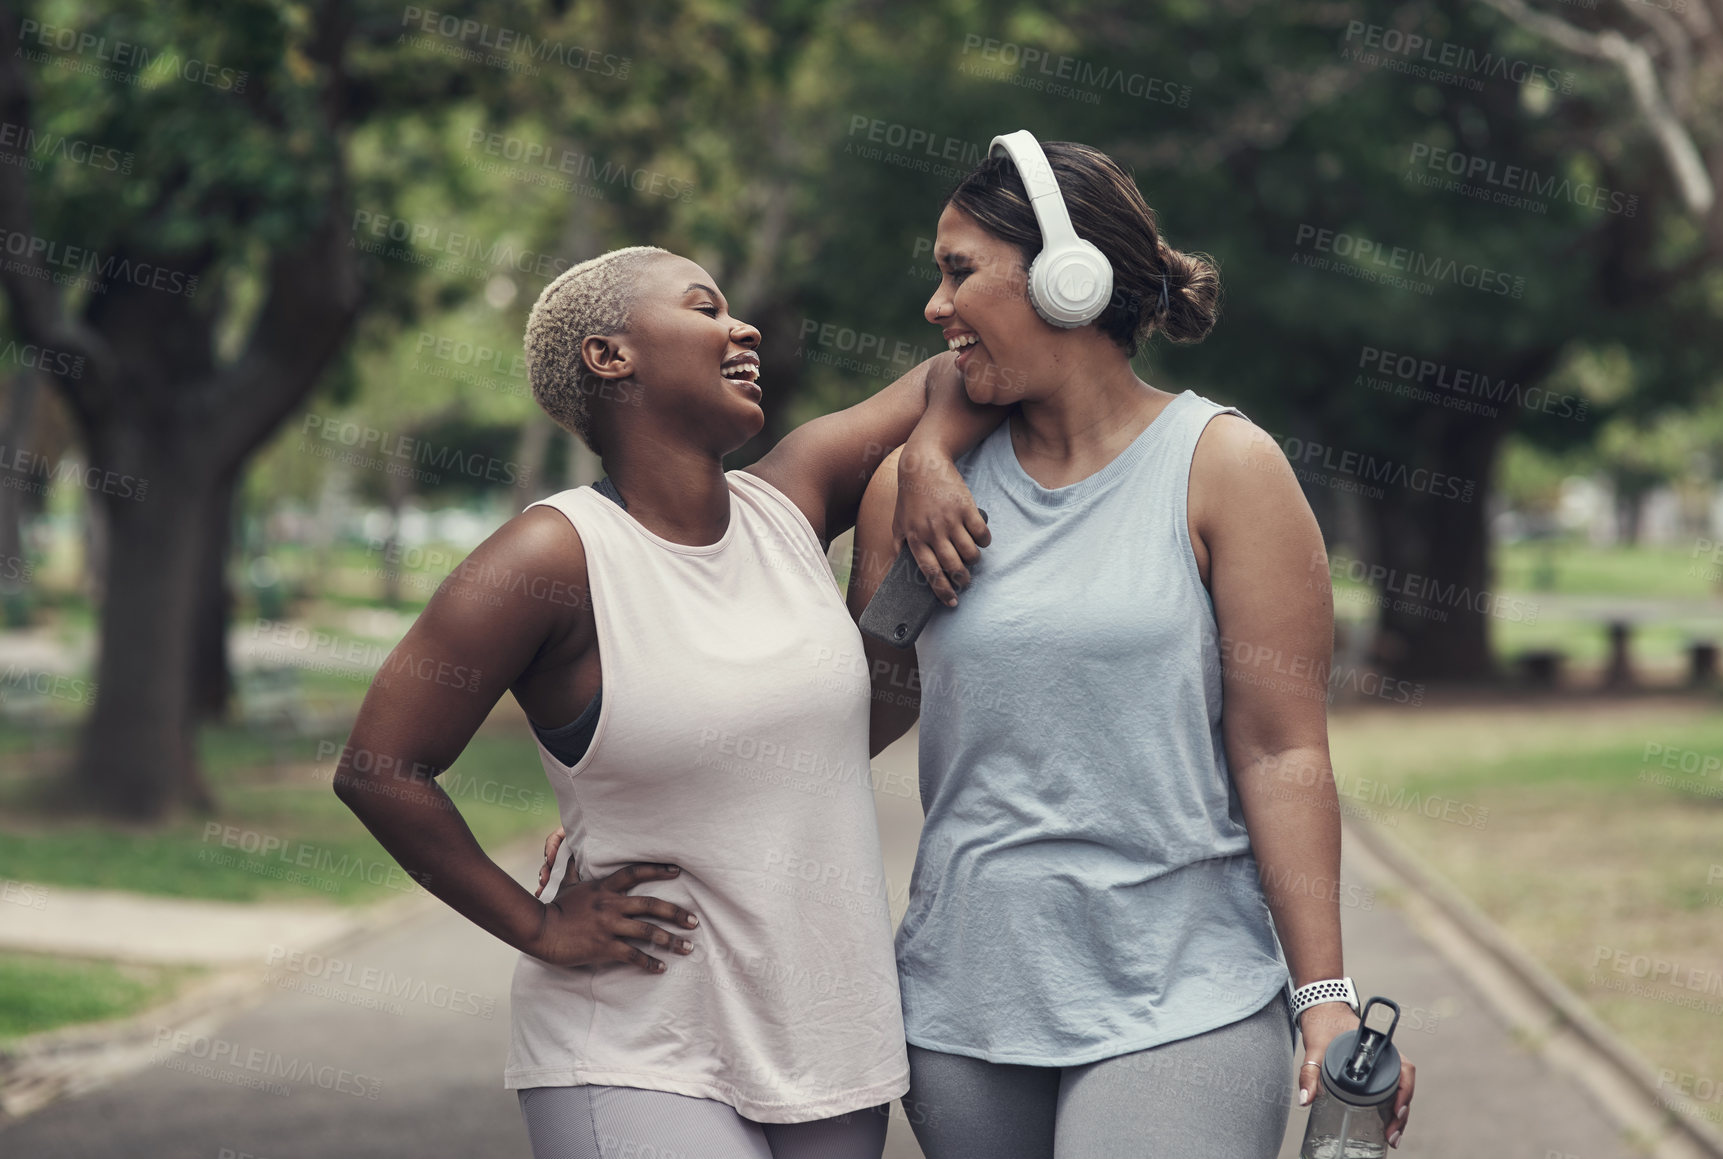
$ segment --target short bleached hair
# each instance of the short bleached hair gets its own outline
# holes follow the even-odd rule
[[[581,343],[588,336],[611,336],[627,329],[635,297],[636,276],[648,261],[671,252],[656,246],[632,246],[613,250],[569,268],[546,285],[528,317],[524,341],[529,381],[535,401],[555,421],[581,438],[596,453],[601,453],[592,430],[592,399],[599,383],[592,382],[581,355]]]

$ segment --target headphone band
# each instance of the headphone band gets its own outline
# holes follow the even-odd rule
[[[989,153],[990,157],[1003,152],[1015,165],[1024,183],[1027,195],[1042,233],[1044,249],[1060,248],[1078,240],[1051,165],[1035,136],[1028,130],[1020,130],[992,138]]]
[[[1051,325],[1066,329],[1091,323],[1105,310],[1114,286],[1114,273],[1105,255],[1091,243],[1077,237],[1055,175],[1039,143],[1030,131],[1020,130],[993,138],[988,155],[1001,151],[1016,165],[1042,235],[1042,248],[1030,263],[1027,282],[1029,300],[1038,314]]]

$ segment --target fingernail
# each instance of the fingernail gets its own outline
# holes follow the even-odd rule
[[[1401,1134],[1400,1130],[1395,1130],[1388,1138],[1389,1144],[1396,1147]]]
[[[692,943],[686,940],[682,940],[680,943],[680,948],[683,953],[691,952],[692,948]]]
[[[665,865],[665,870],[673,874],[680,873],[679,867],[672,865]]]
[[[692,928],[698,926],[699,922],[697,916],[689,915],[687,919],[687,925]]]
[[[1309,1091],[1305,1089],[1301,1089],[1299,1093],[1299,1105],[1303,1106],[1307,1104],[1310,1096]]]

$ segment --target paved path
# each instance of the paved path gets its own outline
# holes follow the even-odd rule
[[[14,882],[6,884],[12,894],[24,898],[15,911],[9,907],[0,928],[0,949],[109,958],[136,962],[241,965],[262,960],[272,944],[310,945],[329,941],[364,929],[365,911],[321,905],[253,904],[167,897],[150,897],[115,891],[86,890]]]
[[[507,1039],[507,997],[514,953],[445,910],[343,950],[340,978],[316,977],[318,967],[278,973],[265,1002],[158,1051],[154,1062],[104,1089],[51,1105],[0,1134],[0,1153],[10,1159],[292,1159],[530,1159],[514,1099],[501,1089],[500,1072]],[[1365,871],[1368,863],[1357,857],[1346,868],[1360,904],[1343,908],[1348,967],[1364,992],[1392,995],[1407,1011],[1401,1040],[1420,1070],[1421,1090],[1399,1156],[1450,1159],[1628,1159],[1612,1125],[1566,1075],[1514,1043],[1480,994],[1421,938]],[[894,911],[901,914],[919,821],[912,748],[902,743],[880,759],[883,786],[878,798]],[[365,1008],[377,995],[363,979],[390,975],[410,983],[391,1009]],[[888,1157],[908,1159],[921,1155],[900,1113],[892,1126]],[[1305,1115],[1294,1109],[1282,1157],[1294,1157]],[[232,1080],[263,1079],[272,1068],[279,1076],[252,1090]],[[524,880],[536,865],[515,865]]]

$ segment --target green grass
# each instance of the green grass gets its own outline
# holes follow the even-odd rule
[[[44,781],[63,765],[76,736],[67,728],[33,730],[0,724],[0,753],[6,757],[0,789],[0,878],[74,888],[95,888],[220,901],[361,904],[419,891],[331,791],[329,781],[344,735],[287,739],[236,726],[206,729],[199,739],[204,772],[221,808],[216,818],[182,820],[160,828],[130,827],[68,817],[37,807]],[[121,1018],[168,999],[203,970],[0,953],[0,1041],[69,1025]],[[540,836],[557,826],[556,806],[525,724],[517,729],[493,726],[481,730],[442,782],[483,847],[493,851],[524,835]]]
[[[1688,605],[1643,611],[1623,609],[1633,626],[1631,654],[1636,664],[1644,664],[1666,682],[1685,669],[1687,647],[1695,640],[1723,641],[1723,551],[1718,562],[1711,562],[1711,549],[1698,542],[1682,547],[1596,547],[1577,542],[1498,544],[1493,553],[1494,576],[1488,591],[1502,597],[1506,613],[1488,624],[1493,653],[1506,665],[1524,651],[1551,649],[1564,653],[1572,666],[1597,667],[1608,658],[1605,613],[1574,609],[1573,599],[1665,600]],[[1334,583],[1336,617],[1353,621],[1374,613],[1370,589],[1341,577]],[[1471,613],[1450,610],[1450,617]]]
[[[13,781],[0,796],[7,817],[0,831],[0,877],[70,887],[130,890],[141,893],[235,901],[325,901],[357,905],[417,890],[329,787],[341,736],[319,740],[306,738],[290,742],[282,753],[269,737],[237,728],[207,729],[201,742],[205,771],[221,808],[217,818],[182,820],[161,828],[130,828],[27,811],[33,785]],[[441,780],[482,845],[493,850],[522,835],[548,832],[557,825],[556,807],[533,744],[523,725],[519,734],[501,730],[483,730]]]
[[[1494,552],[1495,584],[1500,590],[1532,594],[1543,591],[1567,595],[1603,595],[1702,599],[1719,595],[1717,578],[1723,571],[1723,556],[1712,563],[1710,548],[1696,540],[1681,546],[1598,547],[1578,542],[1526,542],[1498,545]],[[1536,582],[1546,558],[1552,566],[1553,586],[1545,587]]]
[[[1533,623],[1498,620],[1491,625],[1491,643],[1494,653],[1505,662],[1530,649],[1554,649],[1563,652],[1570,663],[1585,666],[1601,665],[1608,657],[1609,643],[1605,625],[1601,619],[1557,616],[1541,617]],[[1685,669],[1687,648],[1694,640],[1705,639],[1723,645],[1723,604],[1717,616],[1666,616],[1653,621],[1634,621],[1629,652],[1636,665],[1641,663],[1661,670]]]
[[[1574,991],[1655,1066],[1708,1075],[1723,1074],[1723,1041],[1718,1014],[1696,1012],[1678,1004],[1684,996],[1718,1002],[1718,994],[1688,995],[1672,986],[1653,986],[1650,996],[1611,989],[1616,974],[1595,968],[1600,946],[1703,970],[1723,970],[1723,715],[1713,697],[1470,708],[1337,712],[1330,731],[1343,809],[1362,822],[1386,828],[1414,849]],[[1456,801],[1472,826],[1433,819],[1408,802]]]
[[[0,1042],[68,1025],[126,1017],[167,998],[188,980],[203,973],[196,968],[121,964],[34,954],[0,953]]]

